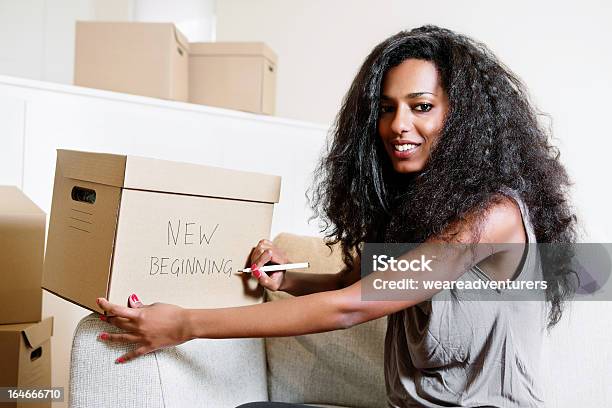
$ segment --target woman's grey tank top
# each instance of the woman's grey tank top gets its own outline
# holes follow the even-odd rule
[[[509,301],[477,300],[465,301],[446,290],[438,293],[430,300],[389,315],[385,343],[385,378],[389,407],[468,407],[483,406],[506,407],[544,407],[543,394],[539,379],[540,353],[546,325],[546,310],[543,293],[540,301]],[[536,238],[526,205],[514,190],[504,189],[503,193],[515,200],[520,208],[528,242],[523,265],[515,280],[538,280],[539,260],[535,246]],[[488,278],[477,266],[464,273],[461,279],[479,280]]]

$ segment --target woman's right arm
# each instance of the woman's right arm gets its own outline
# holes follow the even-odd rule
[[[270,290],[275,291],[280,290],[295,296],[301,296],[315,293],[341,289],[351,285],[360,279],[360,261],[358,257],[354,263],[353,269],[349,271],[345,270],[334,273],[327,273],[323,274],[288,271],[284,271],[274,272],[268,276],[264,271],[258,276],[252,275],[258,279],[260,284]],[[267,240],[261,240],[255,248],[251,257],[251,262],[259,268],[269,262],[278,264],[291,263],[284,253]]]
[[[337,273],[323,274],[305,273],[289,271],[285,273],[284,285],[279,289],[295,296],[300,296],[325,291],[342,289],[351,285],[360,279],[360,261],[358,257],[354,262],[353,269],[349,271],[345,269]]]

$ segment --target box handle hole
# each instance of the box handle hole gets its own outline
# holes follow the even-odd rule
[[[75,201],[87,203],[94,204],[96,200],[96,192],[93,190],[77,186],[74,186],[71,193],[71,198]]]
[[[268,66],[268,70],[271,72],[274,72],[274,70],[273,66]]]
[[[42,347],[38,347],[38,348],[31,352],[31,356],[30,357],[31,361],[33,361],[41,357],[42,355]]]
[[[183,56],[183,50],[181,48],[177,48],[177,50],[179,54],[179,55]]]

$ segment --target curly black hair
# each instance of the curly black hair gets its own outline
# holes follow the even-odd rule
[[[559,150],[550,143],[551,131],[538,120],[542,114],[532,105],[523,82],[496,58],[484,44],[450,30],[428,25],[395,34],[375,47],[364,62],[344,99],[331,133],[326,152],[315,173],[314,182],[308,193],[314,216],[322,221],[321,228],[329,244],[341,243],[345,268],[353,268],[355,254],[361,254],[361,245],[366,242],[405,242],[418,243],[442,232],[453,222],[464,219],[470,214],[479,214],[483,217],[489,207],[500,199],[499,190],[504,187],[517,190],[528,208],[538,243],[576,243],[576,217],[569,202],[568,190],[571,184],[567,173],[559,159]],[[415,174],[399,174],[394,171],[378,135],[379,107],[383,77],[388,70],[409,58],[431,61],[437,68],[449,100],[449,110],[439,138],[422,172]],[[568,259],[559,259],[557,254],[555,270],[543,270],[548,283],[546,296],[549,303],[549,329],[561,319],[563,302],[574,293],[576,284]]]

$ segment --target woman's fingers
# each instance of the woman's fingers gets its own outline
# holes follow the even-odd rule
[[[271,273],[271,275],[266,274],[265,272],[260,270],[256,264],[253,264],[251,268],[252,270],[252,274],[258,281],[260,285],[264,287],[274,291],[278,290],[281,285],[283,271],[276,271]]]
[[[280,264],[289,263],[286,256],[283,251],[276,247],[274,245],[271,241],[265,239],[261,239],[253,250],[250,257],[250,263],[255,264],[259,267],[269,263],[274,264]]]
[[[99,337],[101,340],[115,342],[138,343],[139,347],[133,351],[117,359],[116,362],[124,362],[160,348],[176,345],[192,339],[185,328],[187,320],[185,309],[175,305],[160,303],[155,303],[148,305],[143,305],[136,297],[130,296],[129,301],[130,308],[112,304],[104,299],[100,299],[99,303],[104,310],[117,315],[111,317],[101,316],[102,319],[127,330],[123,333],[101,333]]]
[[[267,274],[259,269],[256,264],[253,264],[251,268],[251,272],[252,276],[256,278],[261,286],[272,288],[271,287],[272,284],[273,286],[273,282]]]
[[[266,273],[260,270],[261,267],[271,260],[272,256],[271,250],[267,249],[261,254],[251,266],[251,274],[258,280],[261,285],[265,287],[269,287],[273,283]]]
[[[134,323],[129,319],[124,318],[115,316],[108,316],[100,315],[100,319],[118,328],[125,330],[131,331],[136,327]]]
[[[271,249],[265,249],[260,255],[253,263],[257,265],[257,268],[260,268],[267,263],[271,261],[273,256],[272,251]]]
[[[122,317],[129,319],[135,319],[138,315],[139,312],[138,309],[133,309],[108,302],[105,298],[97,298],[96,303],[105,311],[112,315]]]
[[[266,240],[261,240],[258,244],[253,250],[251,256],[251,263],[255,263],[257,259],[261,257],[262,253],[271,248],[273,246]]]
[[[154,351],[155,350],[151,348],[146,346],[141,346],[127,353],[120,357],[115,360],[116,363],[124,363],[126,362],[134,359],[150,352]]]
[[[132,294],[129,298],[128,300],[128,304],[130,308],[139,308],[144,306],[136,294]]]
[[[132,333],[111,333],[103,332],[98,335],[99,339],[106,342],[127,343],[138,343],[140,339],[138,336]]]

